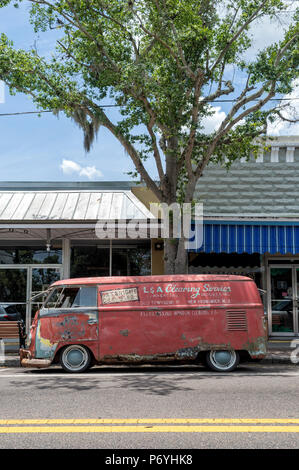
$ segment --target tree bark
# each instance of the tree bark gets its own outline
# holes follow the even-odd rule
[[[164,239],[164,274],[186,274],[188,271],[188,252],[185,246],[185,240],[183,230],[183,226],[181,226],[181,236],[179,239],[175,239],[172,237],[173,233],[173,229],[172,220],[170,216],[169,221],[170,225],[169,229],[170,237],[169,239]],[[195,191],[196,182],[195,177],[189,180],[186,188],[185,199],[185,203],[191,203],[193,199],[194,189]],[[176,197],[175,199],[171,202],[176,202]],[[181,217],[185,216],[181,213]],[[169,201],[168,204],[172,204]],[[181,224],[183,221],[181,218]]]
[[[177,253],[177,244],[178,246],[177,240],[170,238],[166,238],[168,239],[164,239],[164,274],[175,274],[175,264]]]

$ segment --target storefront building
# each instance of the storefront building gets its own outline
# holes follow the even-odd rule
[[[214,165],[208,168],[198,184],[196,196],[204,204],[204,215],[203,246],[189,254],[189,273],[225,273],[247,275],[253,277],[259,288],[263,290],[262,298],[268,316],[269,334],[274,337],[283,336],[299,336],[299,137],[280,137],[269,142],[269,152],[261,153],[258,159],[247,162],[240,161],[233,164],[230,169]]]
[[[34,299],[35,294],[46,289],[53,282],[61,278],[98,276],[163,274],[163,244],[159,238],[153,238],[147,227],[156,220],[149,209],[150,202],[156,202],[154,197],[144,186],[123,182],[68,183],[18,183],[0,183],[0,304],[10,306],[21,313],[28,328],[41,299]],[[271,336],[299,336],[299,137],[281,137],[269,142],[269,151],[261,154],[257,160],[235,162],[228,171],[224,166],[210,165],[197,185],[196,198],[204,204],[203,246],[189,252],[188,273],[241,274],[251,276],[261,290]],[[137,237],[117,236],[107,232],[107,237],[99,239],[95,228],[98,221],[107,222],[116,220],[137,221],[145,228]]]
[[[155,260],[153,266],[151,253],[154,248],[154,240],[150,240],[146,230],[140,232],[138,238],[122,238],[107,232],[106,238],[98,238],[96,231],[96,224],[117,220],[130,221],[137,221],[147,226],[153,216],[142,202],[135,196],[130,183],[33,183],[0,183],[0,304],[7,306],[9,310],[18,310],[26,322],[27,331],[41,298],[34,299],[34,295],[45,290],[53,282],[61,278],[119,275],[144,275],[159,272],[160,266]]]

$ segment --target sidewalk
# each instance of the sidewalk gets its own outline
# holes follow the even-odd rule
[[[264,364],[271,363],[276,364],[280,364],[297,365],[291,361],[291,353],[296,349],[291,347],[291,340],[287,339],[270,339],[268,343],[268,349],[267,356],[259,363]],[[5,357],[4,362],[0,363],[0,367],[20,367],[19,356],[14,353],[6,353]],[[299,365],[299,337],[298,340],[298,353],[296,356],[298,359],[298,363]]]
[[[266,358],[261,361],[261,363],[277,363],[293,365],[298,365],[291,361],[291,354],[295,352],[296,349],[299,348],[299,338],[297,338],[298,342],[297,347],[291,347],[291,343],[293,339],[276,338],[278,339],[269,339],[267,348],[268,350]],[[299,364],[299,349],[297,356]]]

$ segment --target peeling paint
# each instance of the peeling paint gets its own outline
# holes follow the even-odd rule
[[[266,334],[263,323],[263,307],[255,285],[250,279],[227,276],[223,279],[216,276],[205,277],[181,276],[173,278],[165,276],[158,280],[140,276],[136,278],[119,279],[116,283],[112,280],[102,282],[104,278],[93,278],[90,284],[97,285],[99,306],[65,309],[41,309],[37,321],[37,329],[30,347],[30,358],[40,360],[50,360],[60,348],[66,344],[80,344],[91,349],[96,363],[125,363],[132,364],[169,362],[186,363],[197,360],[199,353],[212,350],[247,351],[252,358],[264,357],[266,353]],[[101,303],[101,293],[110,292],[116,293],[115,283],[118,285],[117,295],[123,293],[125,289],[139,288],[139,299],[128,299],[124,302],[117,302],[116,306]],[[226,322],[227,310],[237,312],[245,309],[248,320],[248,331],[229,331]]]
[[[199,352],[212,350],[233,350],[229,343],[227,344],[222,344],[210,345],[203,343],[196,345],[198,346],[182,348],[174,352],[152,354],[146,355],[136,354],[134,351],[130,354],[106,355],[101,359],[100,363],[117,363],[121,362],[130,364],[131,363],[146,363],[169,362],[194,362],[198,356]]]
[[[252,358],[255,358],[264,357],[267,352],[267,341],[265,336],[261,336],[252,341],[253,342],[248,341],[243,345],[242,349],[247,350]]]
[[[60,336],[61,340],[66,341],[74,340],[79,339],[84,337],[86,330],[83,322],[79,322],[79,319],[75,316],[65,316],[62,321],[56,323],[58,336]]]
[[[129,334],[129,330],[127,329],[123,329],[125,330],[120,330],[120,334],[123,336],[126,336],[126,338]]]
[[[53,358],[57,347],[57,343],[52,343],[49,339],[41,337],[40,326],[41,328],[41,323],[42,322],[38,321],[37,329],[35,346],[36,352],[36,358],[44,359],[49,358]]]

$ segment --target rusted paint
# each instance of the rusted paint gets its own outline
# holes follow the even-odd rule
[[[125,330],[120,330],[120,334],[123,336],[126,336],[126,338],[129,334],[129,330],[127,329],[123,329]]]
[[[41,359],[25,359],[25,358],[21,360],[21,366],[31,368],[31,367],[36,368],[46,368],[50,366],[52,362],[51,360]]]
[[[204,351],[217,350],[232,350],[231,345],[229,344],[215,344],[211,345],[209,344],[203,343],[193,347],[182,348],[174,352],[164,353],[162,354],[160,353],[148,355],[142,355],[134,353],[122,355],[107,355],[102,358],[102,363],[115,363],[119,362],[131,364],[134,363],[146,363],[169,362],[173,361],[182,362],[192,362],[197,359],[199,353]]]
[[[74,340],[85,337],[85,330],[83,322],[79,321],[79,317],[66,315],[62,321],[56,323],[58,336],[60,336],[61,340],[66,341]]]
[[[134,364],[138,363],[142,364],[146,363],[150,363],[165,362],[172,361],[176,358],[174,353],[164,354],[142,355],[131,353],[133,354],[114,355],[110,355],[104,356],[100,362],[103,363],[109,363],[113,364],[118,363]]]
[[[186,275],[177,276],[152,276],[105,278],[90,278],[61,281],[53,285],[82,286],[98,285],[98,306],[66,309],[43,309],[35,318],[31,332],[32,340],[25,359],[52,360],[64,346],[71,344],[79,344],[90,348],[97,363],[152,363],[176,361],[183,362],[194,361],[200,352],[212,350],[225,350],[248,351],[252,358],[261,357],[266,353],[266,334],[263,322],[264,315],[261,300],[255,284],[251,279],[240,276]],[[237,311],[241,309],[246,311],[248,331],[229,331],[226,321],[226,313],[227,309]],[[126,295],[134,289],[134,296]]]
[[[41,321],[39,320],[38,322],[36,334],[36,341],[35,346],[36,350],[36,354],[38,358],[53,358],[54,355],[57,347],[57,342],[51,342],[48,338],[44,338],[41,334]]]
[[[264,357],[267,351],[267,341],[265,337],[266,336],[261,336],[252,341],[248,341],[243,345],[242,349],[248,351],[250,355],[253,359],[257,358],[261,358]]]

